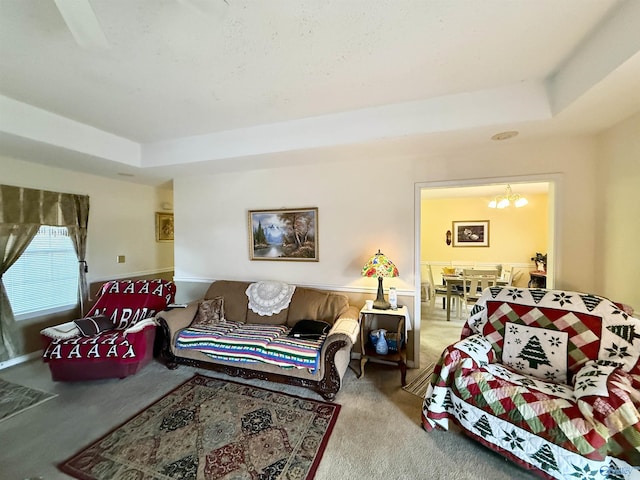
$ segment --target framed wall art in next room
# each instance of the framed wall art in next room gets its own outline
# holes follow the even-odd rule
[[[170,242],[174,240],[174,217],[173,213],[156,212],[156,242]]]
[[[296,209],[259,210],[249,210],[248,215],[250,261],[251,260],[319,261],[318,240],[318,208],[298,208]]]
[[[489,247],[489,220],[484,220],[482,221],[453,221],[453,247]]]

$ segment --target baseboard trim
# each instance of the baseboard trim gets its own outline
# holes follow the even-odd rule
[[[38,358],[42,356],[42,350],[32,352],[28,354],[12,358],[8,360],[0,362],[0,370],[3,370],[12,366],[20,364]]]

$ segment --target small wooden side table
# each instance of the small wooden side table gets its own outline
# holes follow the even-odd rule
[[[408,317],[408,311],[406,306],[400,306],[395,310],[383,310],[362,308],[360,312],[360,344],[361,348],[360,371],[360,378],[364,377],[364,367],[368,360],[377,361],[384,363],[388,362],[397,364],[401,372],[401,385],[406,386],[406,336],[405,321]],[[397,352],[389,350],[389,354],[383,355],[379,354],[375,351],[375,347],[369,343],[369,334],[374,319],[377,320],[378,328],[385,328],[387,332],[386,336],[387,342],[394,339],[399,350]]]
[[[530,280],[528,284],[528,288],[537,288],[546,289],[546,272],[542,271],[530,271]]]

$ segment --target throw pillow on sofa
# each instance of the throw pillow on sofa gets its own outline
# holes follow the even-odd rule
[[[198,309],[190,326],[193,327],[205,328],[214,326],[223,321],[224,321],[224,297],[219,296],[209,300],[204,300],[199,303]]]
[[[115,326],[111,319],[104,315],[95,315],[95,316],[74,320],[75,324],[80,331],[81,335],[89,337],[105,331],[113,330]]]

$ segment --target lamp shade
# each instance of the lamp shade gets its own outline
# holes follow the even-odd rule
[[[369,259],[362,269],[362,276],[369,277],[378,277],[378,285],[377,296],[373,304],[373,308],[385,310],[391,307],[384,297],[383,282],[383,277],[396,277],[399,275],[398,270],[392,261],[378,250],[378,252]]]
[[[396,277],[399,275],[397,267],[394,264],[389,258],[378,250],[378,252],[369,259],[362,269],[362,276],[369,277]]]

